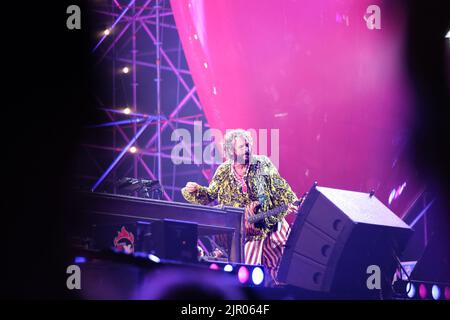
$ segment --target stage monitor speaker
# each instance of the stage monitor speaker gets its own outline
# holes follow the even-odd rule
[[[278,275],[278,280],[288,284],[308,290],[360,297],[364,297],[364,293],[373,294],[373,290],[368,293],[367,280],[370,275],[367,268],[372,265],[380,267],[381,275],[387,281],[391,280],[396,268],[396,262],[395,255],[400,255],[412,233],[411,228],[407,225],[372,194],[320,187],[315,183],[309,192],[299,212],[288,239],[284,253],[281,259]]]

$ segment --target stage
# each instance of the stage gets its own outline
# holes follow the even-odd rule
[[[7,100],[3,102],[2,154],[7,163],[2,167],[3,267],[1,296],[10,299],[125,300],[196,300],[274,301],[349,300],[428,301],[432,303],[450,300],[450,178],[449,101],[450,22],[447,9],[438,2],[370,0],[79,0],[55,4],[35,3],[4,10],[18,21],[5,31],[5,79]],[[218,310],[192,304],[180,304],[176,315],[219,316]],[[271,313],[260,303],[251,309],[230,307],[228,317]]]

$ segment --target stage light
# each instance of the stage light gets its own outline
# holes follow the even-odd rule
[[[395,195],[395,191],[397,190],[393,189],[390,194],[389,197],[388,202],[389,206],[391,204],[393,200]]]
[[[427,289],[425,285],[426,284],[421,283],[423,284],[420,284],[419,289],[419,294],[420,298],[425,299],[427,295]]]
[[[195,35],[193,36],[195,40],[198,40],[198,35],[197,34],[193,34]]]
[[[206,70],[208,67],[208,66],[207,62],[203,62],[205,63],[203,64]]]
[[[209,268],[209,269],[214,270],[219,270],[219,266],[217,264],[213,263],[212,263]]]
[[[123,109],[123,113],[128,115],[129,114],[131,113],[131,109],[127,107]]]
[[[406,291],[407,295],[409,298],[413,298],[414,297],[416,292],[414,284],[413,285],[410,281],[409,283],[407,283],[406,287]]]
[[[232,265],[228,264],[224,266],[224,271],[228,272],[232,272],[233,270],[233,269]]]
[[[216,87],[213,87],[213,94],[216,95],[217,95],[217,91]]]
[[[152,254],[149,254],[148,257],[150,260],[156,263],[160,263],[160,258]]]
[[[406,186],[406,182],[404,182],[400,188],[400,195],[402,193]]]
[[[439,299],[441,295],[441,291],[439,287],[437,285],[433,285],[432,288],[432,296],[434,300],[438,300]]]
[[[76,256],[78,257],[75,257],[74,262],[76,264],[81,264],[86,262],[87,261],[85,257],[80,256]]]
[[[241,266],[238,271],[238,278],[240,283],[245,284],[249,279],[249,272],[247,268],[245,266]]]
[[[448,31],[446,35],[446,38],[450,40],[450,31]]]
[[[104,35],[108,36],[110,34],[110,30],[109,29],[105,29],[104,31]]]
[[[259,285],[263,282],[264,278],[264,274],[263,270],[259,267],[255,267],[252,272],[252,280],[255,285]]]
[[[126,74],[129,72],[129,68],[128,67],[124,67],[122,70],[123,73]]]
[[[393,189],[390,194],[388,199],[388,203],[389,205],[401,195],[404,190],[406,186],[406,182],[405,182],[400,186],[398,187]]]
[[[450,300],[450,289],[449,287],[445,287],[444,292],[444,297],[446,300]]]
[[[133,146],[129,149],[130,153],[136,153],[137,152],[137,148],[134,146]]]

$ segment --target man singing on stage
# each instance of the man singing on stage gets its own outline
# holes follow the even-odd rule
[[[218,167],[211,182],[208,187],[202,186],[194,182],[188,182],[182,190],[183,197],[191,203],[208,204],[215,200],[222,205],[237,207],[245,207],[246,227],[245,251],[245,264],[264,264],[275,284],[279,261],[282,255],[289,232],[289,225],[284,217],[288,214],[296,212],[299,208],[292,204],[298,199],[287,182],[279,175],[277,170],[268,157],[261,155],[252,155],[252,136],[246,131],[238,129],[227,132],[224,139],[224,153],[227,160]],[[286,204],[289,208],[276,215],[266,218],[260,222],[253,224],[248,223],[247,219],[258,210],[266,211]]]

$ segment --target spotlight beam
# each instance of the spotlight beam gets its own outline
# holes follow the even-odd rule
[[[140,113],[135,112],[131,112],[125,115],[130,116],[134,116],[143,118],[147,118],[151,117],[151,115]],[[125,114],[123,110],[119,110],[110,108],[100,108],[98,109],[106,111],[108,112],[121,114]],[[162,121],[163,120],[167,120],[165,118],[165,116],[161,116]]]
[[[91,191],[94,192],[97,188],[111,171],[123,157],[128,150],[134,145],[136,141],[142,134],[146,129],[154,118],[154,117],[151,118],[147,120],[147,121],[140,129],[136,134],[129,142],[126,146],[116,158],[93,186],[92,185]]]
[[[127,7],[125,9],[115,21],[111,27],[109,28],[113,30],[116,25],[122,18],[129,9],[135,2],[135,0],[131,0]],[[96,50],[104,40],[107,36],[108,35],[103,35],[103,36],[94,48],[93,47],[92,53],[96,51]]]
[[[150,63],[142,61],[137,60],[136,63],[138,65],[150,68],[156,68],[157,65],[155,64]],[[176,68],[179,73],[182,74],[191,75],[190,71],[184,69],[180,69]],[[119,58],[116,60],[119,61],[132,64],[132,60],[131,59]],[[173,72],[173,68],[161,65],[160,68],[163,70]]]
[[[434,202],[435,200],[434,198],[419,214],[415,219],[410,225],[411,228],[413,228],[416,223],[423,217]]]
[[[112,44],[108,47],[100,58],[96,63],[97,64],[99,64],[111,50],[119,41],[131,25],[133,21],[133,19],[130,19],[120,33],[114,40]],[[142,13],[147,7],[147,5],[153,0],[148,0],[142,7],[134,17],[136,18],[140,16]]]
[[[114,40],[112,44],[108,47],[100,58],[96,63],[97,64],[99,64],[109,52],[116,44],[118,42],[128,29],[130,27],[131,23],[128,23],[122,30]]]
[[[154,180],[156,180],[156,177],[144,161],[140,155],[137,155],[136,157],[143,167],[144,169],[150,177]],[[116,126],[116,127],[118,131],[122,136],[125,141],[128,142],[130,141],[128,137],[120,126]],[[172,201],[171,197],[169,196],[165,190],[165,188],[163,188],[163,195],[167,201]],[[113,120],[113,118],[110,112],[107,111],[106,113],[111,120]]]
[[[116,1],[118,0],[113,0],[113,1],[119,9],[122,9],[121,5]]]
[[[87,128],[95,128],[113,126],[126,124],[133,123],[139,123],[144,121],[147,120],[142,118],[138,118],[136,119],[123,120],[119,121],[109,122],[101,124],[88,126]]]

